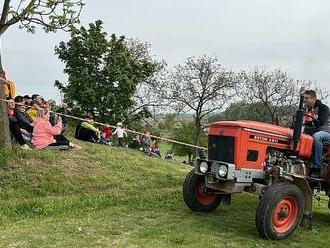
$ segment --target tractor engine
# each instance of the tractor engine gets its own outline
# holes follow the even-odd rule
[[[274,166],[278,166],[281,168],[282,172],[301,175],[302,176],[306,176],[310,165],[304,161],[300,159],[295,156],[289,156],[285,154],[286,153],[279,150],[271,148],[267,150],[267,154],[265,163],[266,167],[270,168]]]

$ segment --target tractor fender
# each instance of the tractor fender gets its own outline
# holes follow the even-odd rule
[[[312,202],[313,196],[312,191],[309,185],[307,180],[303,177],[298,175],[293,175],[291,174],[293,181],[292,183],[298,187],[302,192],[304,196],[304,200],[305,204],[304,209],[303,216],[302,220],[300,224],[304,227],[309,229],[310,231],[312,228]]]

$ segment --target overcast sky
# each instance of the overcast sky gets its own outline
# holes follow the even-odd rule
[[[155,56],[166,60],[169,65],[181,64],[188,56],[199,56],[204,54],[212,54],[219,57],[226,68],[237,70],[244,69],[260,65],[267,66],[271,68],[280,68],[288,72],[297,79],[317,81],[321,86],[330,90],[330,0],[309,1],[302,0],[169,0],[86,0],[86,5],[82,12],[81,19],[83,26],[100,18],[104,23],[105,31],[109,34],[113,33],[150,42],[152,46],[152,52]],[[54,48],[60,41],[69,39],[68,33],[45,34],[40,30],[33,35],[15,27],[11,27],[2,38],[2,49],[3,63],[8,79],[12,79],[16,82],[18,94],[26,94],[39,93],[47,98],[60,99],[60,95],[53,85],[55,80],[66,81],[63,72],[64,64],[60,63],[54,53]]]

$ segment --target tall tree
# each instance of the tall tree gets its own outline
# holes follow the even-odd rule
[[[265,119],[269,119],[271,124],[280,124],[284,121],[287,121],[288,116],[292,116],[292,111],[299,101],[299,93],[301,88],[312,88],[317,91],[320,98],[326,98],[327,94],[326,90],[320,88],[315,84],[310,81],[297,81],[287,73],[279,69],[269,70],[263,67],[256,67],[252,70],[248,71],[241,71],[238,75],[238,81],[242,84],[239,88],[239,94],[244,100],[244,102],[252,107],[257,111],[263,109],[261,110],[269,116]]]
[[[129,114],[133,116],[141,112],[150,112],[155,119],[157,111],[165,105],[159,101],[156,94],[154,94],[155,90],[155,85],[157,85],[166,66],[166,62],[164,61],[156,61],[154,71],[152,76],[147,78],[142,82],[138,84],[133,99],[134,104]],[[147,42],[142,42],[136,39],[128,39],[126,42],[127,46],[135,61],[140,61],[147,60],[152,61],[154,60],[150,53],[151,44]]]
[[[134,103],[134,97],[138,85],[149,80],[159,68],[157,63],[146,52],[143,45],[136,42],[132,44],[130,40],[126,40],[124,36],[118,37],[113,33],[108,41],[107,33],[103,31],[102,21],[97,21],[94,23],[90,24],[88,28],[73,29],[71,33],[71,39],[67,42],[61,42],[55,49],[55,51],[61,61],[65,62],[65,67],[64,72],[68,74],[69,78],[67,85],[56,81],[56,85],[64,95],[64,98],[76,113],[90,112],[98,116],[100,120],[113,123],[119,121],[131,122],[144,116],[150,114],[145,105],[136,110]]]
[[[232,79],[232,73],[223,68],[218,59],[218,58],[204,55],[200,57],[191,57],[187,59],[183,65],[178,65],[170,72],[168,76],[158,87],[158,92],[161,98],[167,101],[170,106],[179,111],[192,113],[195,125],[195,135],[193,143],[198,146],[200,135],[202,131],[203,123],[206,117],[214,112],[222,109],[224,105],[234,93],[235,83]]]
[[[82,0],[16,0],[18,1],[10,0],[5,0],[1,11],[0,26],[0,40],[4,33],[12,26],[18,24],[20,28],[24,28],[28,31],[33,33],[38,25],[43,27],[46,32],[53,32],[57,30],[67,30],[74,24],[78,22],[81,9],[84,5]],[[0,104],[0,130],[3,130],[3,135],[0,136],[0,147],[11,147],[10,135],[6,113],[6,106],[2,101]],[[0,87],[0,97],[4,98],[4,90],[1,84]],[[0,74],[3,70],[1,60],[1,54],[0,57]]]

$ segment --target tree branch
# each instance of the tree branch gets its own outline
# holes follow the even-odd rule
[[[10,1],[11,0],[5,0],[4,3],[2,12],[0,22],[0,26],[2,26],[6,21],[9,11],[10,5],[9,7]]]

